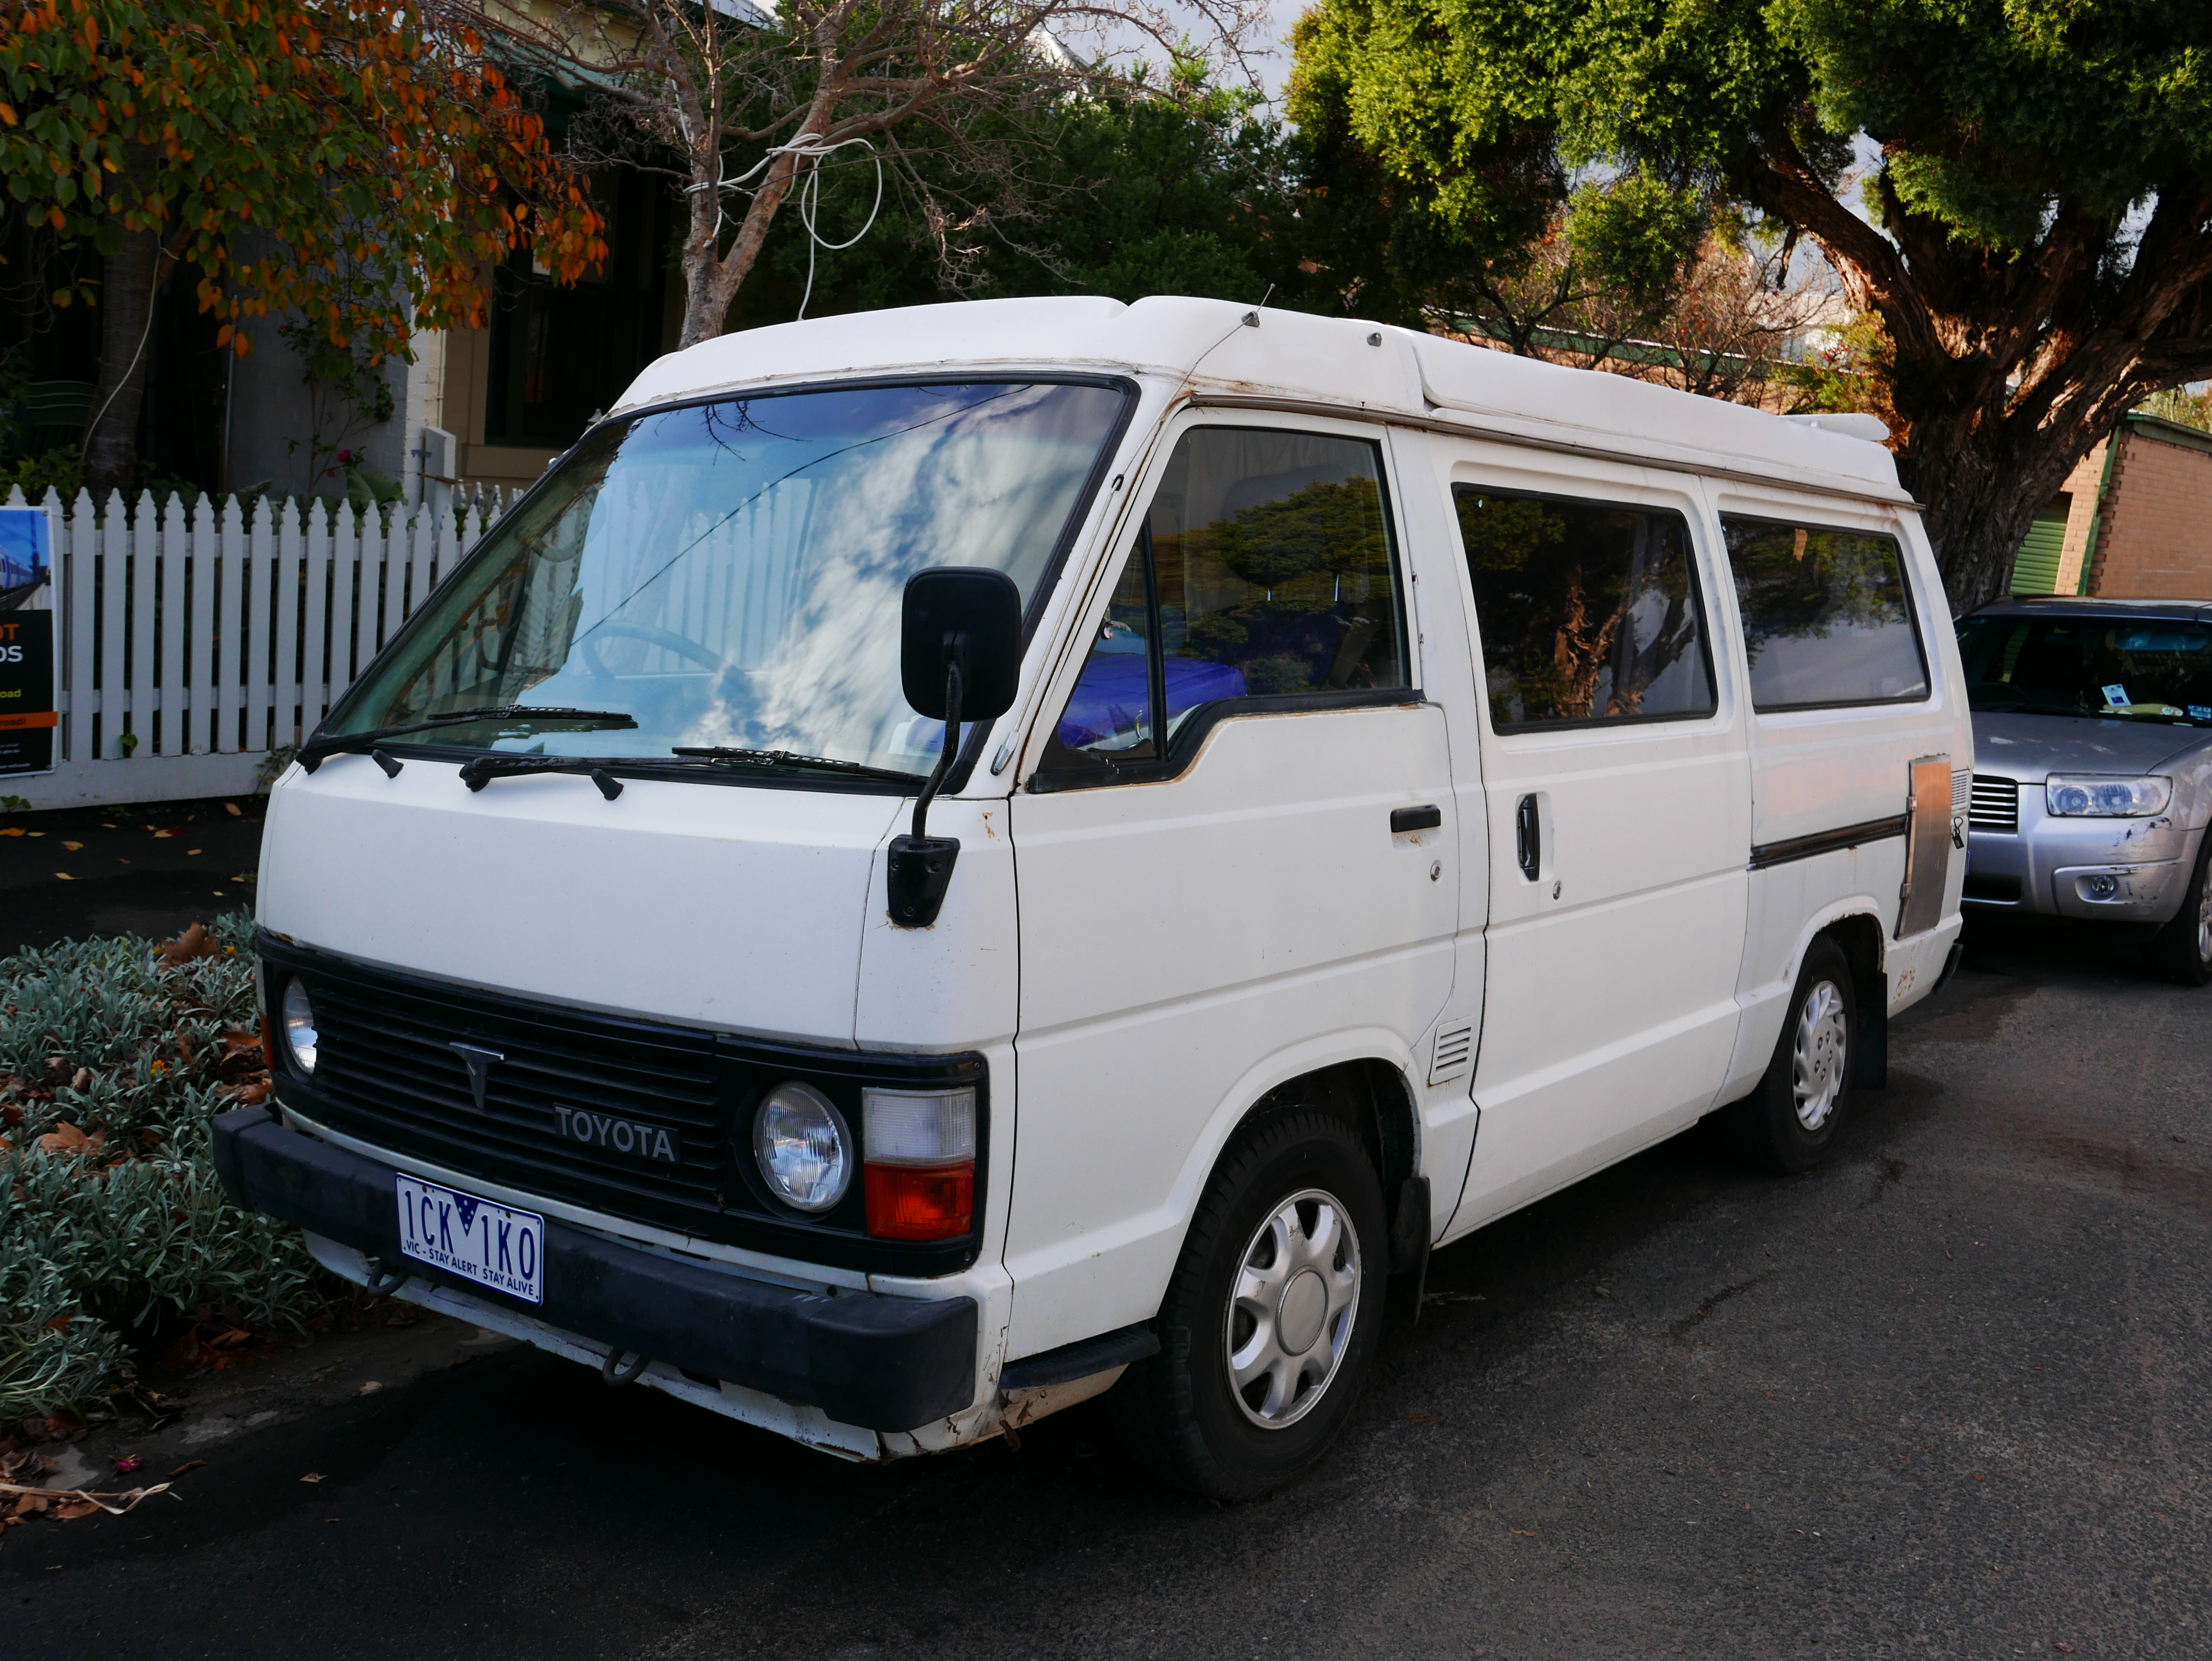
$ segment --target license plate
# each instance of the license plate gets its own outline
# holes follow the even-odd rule
[[[491,1289],[539,1305],[544,1300],[544,1220],[541,1215],[489,1202],[400,1173],[396,1182],[402,1250],[406,1256]]]

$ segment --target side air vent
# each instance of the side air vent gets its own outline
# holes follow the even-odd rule
[[[1472,1024],[1458,1024],[1440,1029],[1436,1039],[1428,1082],[1431,1086],[1441,1084],[1464,1075],[1468,1070],[1473,1052],[1474,1028]]]

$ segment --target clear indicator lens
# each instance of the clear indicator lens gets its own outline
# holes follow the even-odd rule
[[[868,1089],[863,1097],[867,1161],[872,1164],[939,1166],[973,1161],[975,1155],[975,1094],[971,1087],[951,1091],[923,1093]]]
[[[2164,810],[2171,797],[2170,780],[2163,777],[2136,778],[2082,775],[2051,777],[2046,783],[2046,808],[2055,816],[2148,816]]]
[[[287,982],[282,1001],[281,1018],[283,1033],[289,1054],[303,1072],[312,1073],[316,1064],[318,1041],[316,1021],[307,992],[302,982],[295,979]]]
[[[818,1089],[793,1080],[776,1086],[764,1099],[756,1114],[753,1132],[754,1154],[763,1178],[776,1197],[802,1212],[818,1213],[833,1209],[844,1197],[851,1183],[854,1162],[847,1126],[836,1106]]]

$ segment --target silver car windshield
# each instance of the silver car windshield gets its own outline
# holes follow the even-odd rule
[[[559,756],[666,760],[680,747],[786,752],[900,773],[927,773],[942,744],[942,724],[916,716],[900,693],[900,621],[903,585],[931,565],[983,566],[1006,572],[1028,603],[1036,594],[1127,403],[1123,389],[1095,384],[980,383],[831,389],[728,400],[648,414],[595,431],[531,501],[504,520],[324,726],[334,737],[430,721],[455,712],[520,705],[600,711],[635,723],[485,718],[412,735],[410,743]]]
[[[2191,621],[2087,615],[1995,615],[1967,618],[1959,628],[1971,707],[1980,712],[2130,718],[2212,724],[2212,629]]]

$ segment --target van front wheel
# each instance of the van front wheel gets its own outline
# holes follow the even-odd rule
[[[1786,1174],[1806,1171],[1826,1157],[1848,1102],[1859,1036],[1853,980],[1844,953],[1831,939],[1816,939],[1806,954],[1771,1065],[1751,1094],[1722,1110],[1721,1128],[1733,1151],[1749,1162]]]
[[[1388,1248],[1380,1184],[1365,1150],[1344,1123],[1322,1113],[1297,1112],[1264,1120],[1234,1143],[1203,1197],[1157,1319],[1161,1353],[1130,1368],[1108,1399],[1118,1431],[1133,1457],[1163,1481],[1218,1500],[1252,1499],[1293,1478],[1320,1458],[1346,1422],[1379,1335]]]

